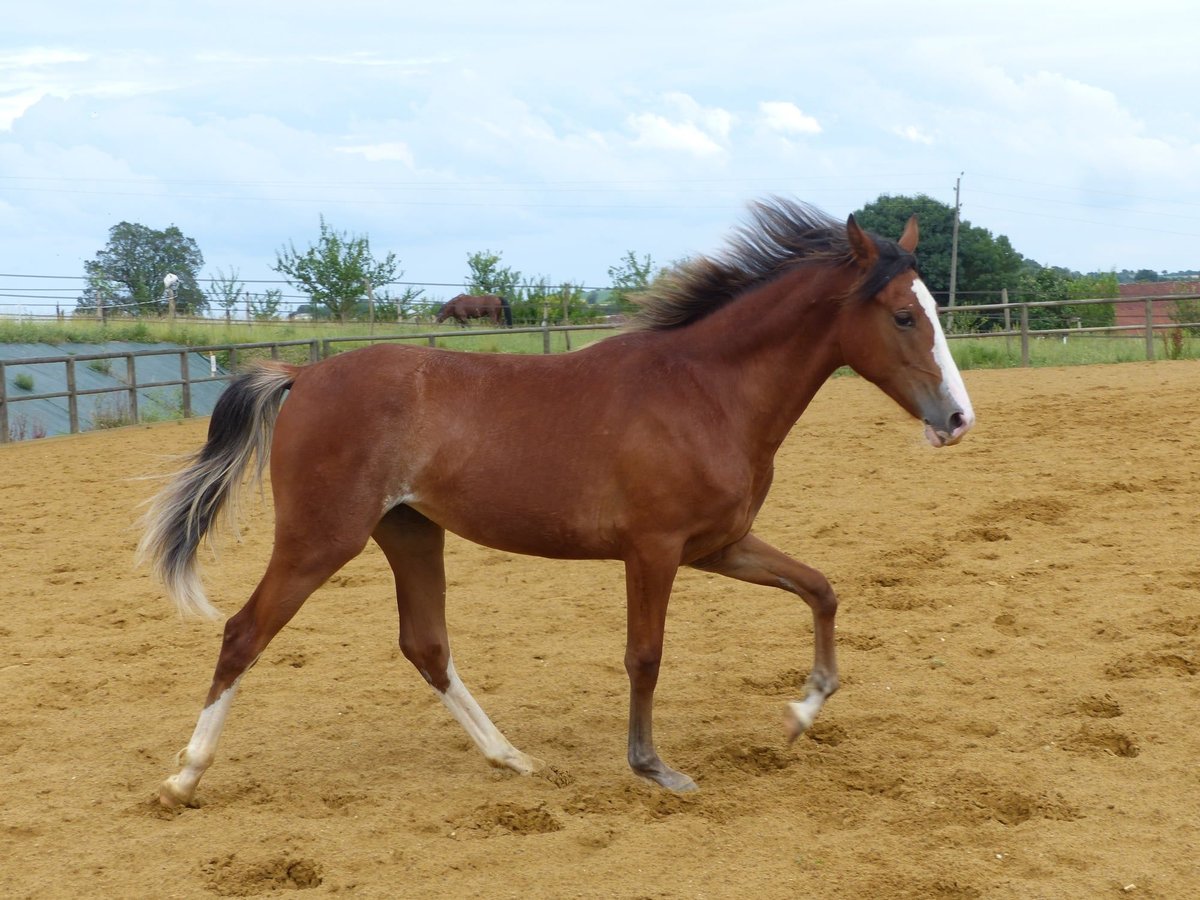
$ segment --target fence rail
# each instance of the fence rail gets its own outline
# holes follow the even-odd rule
[[[439,341],[494,335],[542,334],[542,353],[550,355],[552,334],[565,334],[568,344],[573,333],[616,329],[618,325],[603,323],[573,326],[555,326],[346,336],[150,349],[144,350],[0,359],[0,443],[13,440],[9,410],[13,404],[38,400],[66,400],[70,434],[80,433],[79,397],[116,394],[125,398],[130,425],[141,421],[139,410],[139,391],[157,388],[180,388],[180,412],[185,417],[193,416],[192,389],[194,385],[228,380],[231,372],[237,369],[240,356],[256,350],[268,350],[272,359],[279,359],[283,348],[307,347],[309,362],[315,362],[334,354],[336,345],[349,343],[422,342],[435,347]],[[62,364],[65,368],[65,390],[14,395],[10,388],[9,367]],[[77,365],[99,360],[123,360],[125,375],[120,386],[93,388],[77,388]],[[180,358],[180,378],[141,381],[138,377],[137,359],[172,355]],[[198,377],[192,374],[188,359],[192,354],[228,356],[227,372]]]
[[[191,347],[21,358],[0,359],[0,443],[14,439],[10,429],[10,407],[16,403],[37,400],[67,400],[70,433],[80,432],[79,397],[98,395],[125,395],[131,424],[140,421],[137,392],[152,388],[180,388],[180,413],[187,418],[193,415],[192,390],[194,385],[227,380],[238,366],[239,356],[255,351],[268,350],[272,359],[278,359],[285,348],[307,347],[310,363],[335,354],[335,345],[389,342],[423,342],[436,347],[438,342],[468,337],[522,334],[542,334],[542,353],[552,353],[552,334],[563,334],[570,350],[570,334],[617,329],[619,325],[607,323],[578,325],[477,329],[429,332],[305,338],[288,340],[217,344]],[[1021,366],[1029,366],[1031,339],[1093,334],[1109,334],[1121,337],[1143,335],[1146,360],[1155,359],[1155,334],[1176,329],[1200,330],[1200,322],[1160,322],[1155,319],[1155,303],[1200,299],[1200,294],[1178,294],[1135,299],[1144,303],[1144,318],[1140,324],[1038,329],[1030,329],[1030,309],[1131,302],[1113,298],[967,305],[940,309],[950,340],[974,338],[1020,338]],[[64,365],[66,390],[13,395],[9,387],[8,367],[53,364]],[[116,387],[76,388],[76,365],[98,360],[124,360],[124,383]],[[180,358],[180,378],[140,382],[136,363],[140,358],[174,355]],[[228,356],[227,373],[216,372],[204,377],[192,376],[188,360],[190,354],[208,354],[211,358],[219,353]],[[955,329],[956,322],[988,312],[1003,312],[1005,327],[983,331]]]

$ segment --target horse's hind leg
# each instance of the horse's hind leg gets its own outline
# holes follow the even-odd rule
[[[818,571],[797,561],[749,533],[740,540],[707,558],[692,564],[696,568],[721,574],[743,581],[784,589],[800,596],[811,607],[814,623],[814,664],[806,683],[806,694],[802,701],[789,703],[787,707],[787,734],[790,742],[811,726],[827,698],[838,689],[839,683],[835,649],[834,624],[837,607],[837,598],[827,579]]]
[[[377,525],[372,535],[383,551],[394,573],[399,617],[399,644],[404,655],[435,690],[443,702],[492,765],[509,768],[521,774],[531,774],[545,766],[541,761],[517,750],[491,721],[460,680],[455,670],[449,647],[445,616],[444,530],[411,508],[400,506],[389,512]]]
[[[292,618],[312,592],[361,550],[367,540],[364,534],[361,541],[328,539],[313,541],[311,533],[303,540],[278,532],[271,559],[263,578],[243,608],[226,622],[221,649],[210,690],[190,741],[178,758],[182,771],[167,778],[160,787],[159,802],[170,809],[190,803],[200,779],[213,760],[218,741],[241,678],[283,626]]]
[[[697,787],[689,776],[670,767],[658,756],[653,737],[653,699],[661,665],[667,607],[677,568],[677,556],[670,554],[663,557],[645,556],[626,559],[627,615],[627,640],[625,664],[630,683],[630,705],[627,750],[628,763],[635,773],[674,791],[692,791]]]

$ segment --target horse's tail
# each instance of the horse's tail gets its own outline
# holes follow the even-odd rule
[[[217,401],[210,420],[207,441],[182,471],[153,499],[142,521],[144,532],[138,548],[138,559],[149,562],[179,611],[215,618],[220,614],[206,599],[196,568],[196,551],[222,511],[232,520],[236,515],[238,494],[252,457],[256,457],[255,482],[260,480],[268,459],[275,420],[287,390],[292,386],[298,367],[276,362],[263,362],[235,377]]]
[[[506,327],[512,328],[513,323],[513,318],[511,306],[507,298],[503,296],[500,296],[500,301]]]

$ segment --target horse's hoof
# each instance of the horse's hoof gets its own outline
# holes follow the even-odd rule
[[[685,793],[697,791],[698,787],[692,778],[680,772],[672,772],[670,779],[660,782],[662,786],[676,793]]]
[[[806,704],[799,702],[789,702],[785,711],[785,728],[788,744],[792,743],[810,728],[815,720],[815,715]]]
[[[161,806],[169,810],[178,810],[190,804],[191,797],[183,795],[173,782],[174,776],[163,781],[159,788],[158,801]]]
[[[542,760],[514,749],[498,757],[488,759],[489,764],[497,768],[507,768],[518,774],[526,776],[534,775],[546,769],[548,765]]]
[[[518,752],[516,759],[509,761],[508,766],[521,775],[529,776],[538,774],[546,770],[549,766],[544,761],[538,758],[524,753]]]
[[[634,770],[637,775],[673,792],[680,793],[685,793],[698,790],[698,787],[692,778],[683,773],[664,765],[652,769]]]

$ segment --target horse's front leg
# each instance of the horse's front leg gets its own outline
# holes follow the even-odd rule
[[[794,740],[811,726],[827,698],[837,690],[839,685],[834,636],[834,624],[838,600],[827,579],[818,571],[795,560],[751,534],[708,557],[693,563],[694,567],[751,583],[781,588],[800,596],[811,608],[814,620],[814,664],[806,683],[806,695],[801,701],[788,703],[786,713],[786,728],[789,742]]]
[[[636,774],[674,791],[695,791],[696,785],[690,777],[672,768],[662,761],[654,746],[652,725],[653,699],[661,661],[667,607],[678,563],[678,556],[665,553],[626,559],[627,604],[627,644],[625,663],[630,682],[630,705],[628,739],[628,762]]]

